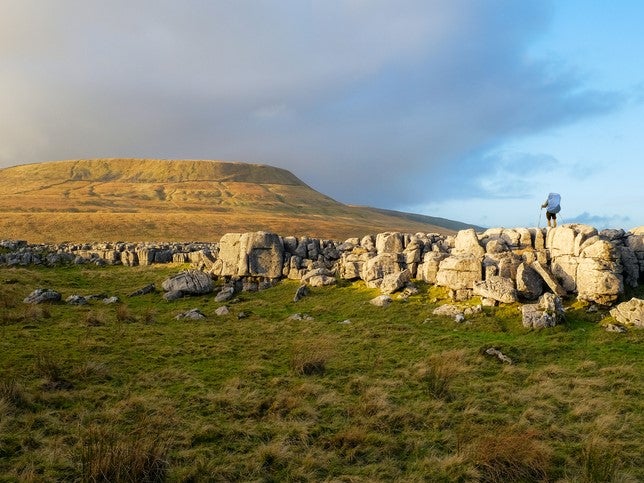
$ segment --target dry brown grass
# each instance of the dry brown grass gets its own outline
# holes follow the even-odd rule
[[[160,482],[165,480],[168,464],[166,457],[168,449],[167,443],[148,433],[125,435],[116,434],[109,430],[95,426],[89,428],[84,435],[79,446],[78,455],[81,468],[81,476],[83,481],[103,482],[118,481]]]
[[[461,350],[450,350],[437,354],[433,354],[416,366],[417,371],[416,375],[418,379],[430,395],[438,399],[450,399],[451,395],[451,385],[454,378],[460,373],[466,370],[465,359],[465,352]]]
[[[26,239],[31,242],[92,241],[216,241],[225,233],[265,230],[283,234],[338,239],[386,231],[452,233],[452,230],[433,225],[430,220],[415,219],[362,207],[344,205],[308,187],[289,172],[274,167],[207,161],[118,160],[68,161],[20,166],[0,170],[0,231],[6,239]]]
[[[553,452],[540,438],[539,433],[532,429],[523,429],[511,427],[502,427],[492,433],[484,434],[477,438],[466,450],[467,457],[472,461],[479,472],[481,481],[502,483],[520,481],[546,481],[550,469]]]
[[[333,348],[335,344],[333,338],[321,338],[316,340],[301,340],[293,342],[291,357],[291,367],[297,374],[308,375],[321,375],[325,373],[327,364],[332,356],[334,352]]]

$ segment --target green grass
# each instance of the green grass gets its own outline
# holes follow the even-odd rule
[[[130,298],[126,295],[152,282],[156,285],[185,266],[138,267],[0,268],[0,481],[640,481],[644,481],[643,330],[608,334],[600,325],[606,313],[587,313],[581,304],[569,304],[566,324],[544,332],[523,329],[516,305],[486,310],[462,324],[431,314],[442,291],[421,284],[421,293],[382,309],[368,303],[378,293],[360,283],[313,289],[301,302],[291,302],[299,283],[290,280],[263,292],[239,294],[229,316],[217,317],[213,295],[165,302],[159,293]],[[37,287],[49,287],[67,295],[119,295],[121,304],[27,306],[21,300]],[[197,307],[209,317],[199,321],[175,320],[176,314]],[[509,366],[482,354],[486,348],[496,347],[516,362]],[[290,320],[294,313],[308,314],[315,320]]]

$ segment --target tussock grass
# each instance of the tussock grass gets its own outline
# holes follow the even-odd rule
[[[467,457],[474,463],[482,481],[498,483],[503,483],[511,481],[545,481],[550,472],[553,453],[550,447],[541,440],[537,431],[533,429],[505,428],[501,427],[493,433],[483,435],[476,439],[466,451]]]
[[[103,482],[120,481],[159,482],[165,481],[168,467],[167,454],[167,443],[150,434],[137,434],[125,436],[97,427],[89,427],[82,438],[77,451],[80,468],[80,476],[83,481]]]
[[[549,331],[525,332],[516,309],[487,308],[465,325],[429,315],[440,300],[439,290],[419,284],[422,292],[382,310],[367,303],[378,293],[359,283],[316,289],[296,304],[291,301],[298,282],[286,281],[266,291],[241,294],[233,310],[251,313],[247,319],[214,317],[217,304],[211,295],[166,303],[160,293],[127,299],[127,311],[118,315],[118,306],[91,302],[89,306],[50,305],[46,316],[21,300],[35,288],[45,284],[66,294],[104,292],[124,298],[132,290],[174,275],[180,268],[172,266],[128,267],[83,267],[12,269],[0,268],[0,279],[18,280],[0,287],[8,308],[0,313],[0,474],[9,481],[110,481],[133,479],[152,481],[509,481],[644,481],[642,346],[643,330],[610,335],[583,311],[570,311],[565,325]],[[485,347],[497,347],[516,361],[511,366],[480,355]],[[210,317],[200,322],[175,321],[175,314],[196,307]],[[288,320],[294,312],[311,314],[312,321]]]
[[[295,341],[292,348],[291,361],[291,367],[297,374],[304,375],[324,375],[328,363],[333,354],[334,341],[329,338],[319,338],[314,340],[303,340]]]
[[[439,399],[448,399],[452,397],[450,390],[453,379],[464,370],[464,351],[458,351],[450,350],[437,354],[431,355],[417,366],[417,376],[420,382],[428,393],[432,396]]]

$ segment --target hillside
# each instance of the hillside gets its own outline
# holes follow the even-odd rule
[[[263,230],[295,235],[308,235],[338,239],[384,231],[429,232],[448,233],[470,225],[444,219],[342,204],[314,190],[287,170],[264,165],[215,161],[128,159],[97,159],[48,162],[0,169],[0,238],[26,239],[32,242],[115,240],[146,240],[207,241],[217,239],[226,232]]]

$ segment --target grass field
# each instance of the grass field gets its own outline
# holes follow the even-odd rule
[[[632,330],[624,334],[607,333],[600,325],[605,313],[589,313],[578,303],[568,303],[566,323],[551,330],[531,331],[522,328],[517,306],[487,308],[463,324],[430,314],[444,294],[434,287],[419,285],[421,293],[382,309],[367,302],[379,293],[360,283],[313,289],[301,302],[291,302],[298,283],[288,280],[264,292],[240,294],[226,317],[214,315],[219,305],[212,295],[165,302],[159,293],[129,298],[125,295],[151,282],[157,285],[184,266],[137,267],[0,268],[0,481],[487,481],[644,482],[643,330]],[[122,303],[108,306],[97,300],[85,306],[23,304],[22,299],[37,287],[49,287],[67,295],[118,295]],[[196,307],[208,316],[205,320],[175,320],[177,314]],[[493,346],[515,361],[506,365],[482,353]],[[294,320],[291,315],[306,314],[313,320]]]

